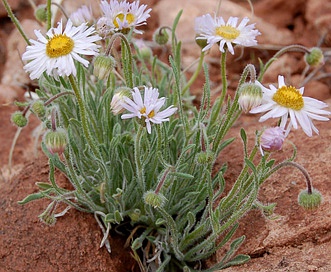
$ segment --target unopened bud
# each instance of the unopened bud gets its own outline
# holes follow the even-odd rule
[[[261,87],[256,84],[249,82],[251,83],[245,83],[240,86],[239,91],[239,97],[238,102],[241,109],[246,113],[250,111],[252,109],[260,105],[261,104],[263,95]]]
[[[307,189],[301,191],[298,197],[298,201],[299,205],[306,209],[314,209],[320,206],[320,205],[322,201],[322,197],[321,193],[317,190],[316,189],[312,189],[312,191],[310,194]]]
[[[169,36],[166,29],[164,28],[160,28],[158,29],[154,32],[153,39],[157,44],[161,45],[165,45],[168,41],[169,40]]]
[[[139,221],[141,214],[141,213],[140,209],[134,209],[134,211],[133,211],[128,214],[132,222],[136,222]]]
[[[148,191],[144,194],[143,198],[146,204],[148,204],[154,207],[155,208],[159,207],[163,207],[166,201],[166,200],[165,196],[160,193],[156,194],[155,192],[151,190],[152,191]]]
[[[285,136],[285,130],[279,127],[271,127],[273,128],[268,128],[263,131],[259,139],[260,147],[261,154],[264,155],[263,151],[266,151],[271,152],[281,150],[284,141],[286,137]]]
[[[44,105],[44,102],[40,100],[38,100],[34,102],[31,107],[32,112],[38,116],[38,118],[42,118],[45,117],[46,111],[46,109]]]
[[[122,108],[122,103],[124,102],[124,98],[126,97],[131,98],[132,96],[131,89],[127,87],[119,87],[116,91],[112,99],[110,107],[111,107],[111,110],[115,116],[123,112],[124,110],[123,106]]]
[[[23,114],[21,111],[17,111],[13,113],[11,117],[11,121],[17,126],[22,128],[26,126],[28,122],[28,120]]]
[[[108,78],[108,77],[114,68],[116,63],[115,59],[111,56],[101,55],[99,55],[95,58],[94,63],[94,69],[93,74],[98,78],[103,80]]]
[[[214,158],[214,156],[213,152],[209,151],[203,151],[199,153],[198,152],[196,159],[197,163],[201,165],[206,164],[213,162]]]
[[[58,128],[54,131],[50,130],[46,132],[43,139],[45,144],[47,148],[51,154],[55,154],[58,153],[59,155],[63,153],[67,145],[67,134],[65,130],[61,128]]]
[[[317,47],[315,47],[310,49],[310,53],[305,54],[305,60],[307,63],[309,65],[314,67],[320,65],[320,64],[324,64],[324,57],[323,53],[321,49]]]
[[[47,20],[47,6],[43,4],[41,5],[40,5],[36,8],[35,13],[36,14],[34,14],[37,20],[43,23],[45,23]]]

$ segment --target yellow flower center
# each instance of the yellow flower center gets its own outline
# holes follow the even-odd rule
[[[48,57],[53,58],[58,58],[58,57],[67,55],[72,52],[72,51],[74,47],[74,41],[70,38],[64,34],[57,34],[49,40],[46,46],[46,53]]]
[[[140,111],[141,114],[145,114],[146,112],[146,107],[143,107]]]
[[[284,107],[289,108],[290,108],[297,111],[301,110],[304,106],[304,101],[302,96],[300,92],[295,88],[291,86],[284,86],[280,88],[279,88],[273,96],[272,99],[278,104]]]
[[[153,118],[155,115],[155,113],[153,109],[148,115],[148,118]]]
[[[216,28],[216,35],[220,36],[228,40],[233,40],[237,38],[240,34],[240,31],[237,29],[231,26],[225,25],[227,26],[220,26]]]
[[[125,15],[122,13],[120,13],[114,18],[113,23],[116,28],[119,28],[119,25],[117,19],[119,19],[119,21],[123,22],[124,20],[125,18],[126,20],[129,24],[132,24],[134,22],[135,18],[133,14],[131,13],[129,13]]]
[[[153,118],[155,115],[155,113],[153,109],[147,116],[149,118]],[[146,112],[146,107],[143,107],[140,111],[141,114],[145,114]]]

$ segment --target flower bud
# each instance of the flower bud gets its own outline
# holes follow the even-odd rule
[[[266,151],[271,152],[281,150],[283,143],[285,139],[285,130],[279,127],[271,127],[273,128],[268,128],[263,131],[262,134],[259,139],[260,145],[260,150],[262,155],[264,155],[263,151]]]
[[[132,96],[131,89],[127,87],[119,87],[116,91],[112,99],[111,104],[111,110],[115,116],[123,112],[124,110],[124,108],[122,106],[123,101],[124,103],[124,98],[127,97],[131,98]]]
[[[298,197],[298,201],[299,205],[306,209],[314,209],[320,206],[320,205],[322,201],[322,197],[321,193],[317,190],[316,189],[312,189],[312,193],[308,193],[307,189],[301,191]]]
[[[164,45],[168,42],[169,38],[169,36],[166,29],[164,28],[160,28],[156,30],[153,35],[153,39],[156,43],[160,45]]]
[[[47,6],[45,4],[41,4],[43,5],[40,5],[36,8],[35,13],[36,14],[34,14],[37,20],[43,23],[45,23],[47,20]]]
[[[65,130],[61,128],[58,128],[54,131],[50,130],[45,133],[43,140],[47,148],[51,154],[53,154],[57,153],[60,155],[63,153],[67,145],[68,140],[67,139],[67,134]]]
[[[317,47],[313,47],[315,48],[311,48],[310,53],[305,54],[305,60],[307,64],[313,67],[317,66],[321,64],[324,64],[324,57],[323,53],[321,49]]]
[[[245,83],[240,86],[239,91],[239,97],[238,102],[241,109],[246,113],[250,111],[252,109],[260,105],[261,104],[263,95],[261,87],[255,84],[250,82],[251,83]]]
[[[134,209],[134,211],[133,211],[128,214],[132,222],[138,222],[140,218],[141,214],[141,213],[140,209]]]
[[[197,163],[201,165],[206,164],[213,162],[214,158],[214,156],[213,152],[209,151],[203,151],[199,153],[198,153],[196,157],[196,159]]]
[[[46,113],[46,109],[44,105],[44,102],[40,100],[38,100],[34,102],[31,107],[31,111],[35,114],[36,114],[38,118],[44,118]]]
[[[116,63],[115,59],[111,56],[101,55],[99,55],[95,58],[94,63],[94,67],[93,74],[98,78],[102,80],[106,80],[114,68]]]
[[[17,111],[13,113],[11,117],[11,121],[17,126],[22,128],[26,126],[28,122],[28,120],[23,114],[21,111]]]
[[[148,204],[154,207],[155,208],[159,207],[163,207],[166,201],[166,200],[165,196],[161,194],[162,193],[156,194],[154,191],[150,190],[152,191],[148,191],[144,194],[143,198],[146,204]]]

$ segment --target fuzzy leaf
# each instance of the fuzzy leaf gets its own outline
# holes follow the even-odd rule
[[[52,191],[52,188],[49,189],[45,191],[32,194],[29,195],[22,200],[17,202],[19,203],[17,204],[23,205],[29,202],[39,199],[43,198],[47,195]]]

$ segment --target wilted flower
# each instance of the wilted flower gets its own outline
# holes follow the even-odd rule
[[[30,40],[32,45],[27,46],[27,50],[22,57],[23,60],[29,61],[24,67],[25,70],[30,73],[30,79],[38,79],[45,70],[48,75],[57,76],[61,76],[76,75],[76,69],[74,59],[81,63],[86,67],[87,67],[90,62],[79,55],[97,55],[99,46],[94,43],[102,38],[95,34],[95,30],[94,27],[89,27],[85,24],[83,24],[78,27],[73,26],[71,20],[68,20],[64,32],[62,28],[62,21],[59,22],[57,28],[52,28],[46,33],[46,37],[43,36],[39,30],[34,30],[38,40]]]
[[[283,143],[285,139],[285,130],[279,127],[271,127],[273,128],[268,128],[263,131],[259,139],[260,145],[260,150],[262,155],[264,155],[264,151],[272,152],[275,151],[281,150]]]
[[[331,112],[322,109],[328,106],[327,104],[316,99],[302,96],[305,87],[298,89],[292,86],[286,86],[284,80],[284,76],[278,76],[278,88],[272,85],[269,86],[270,89],[266,88],[260,83],[257,80],[256,83],[260,85],[263,91],[263,101],[261,105],[251,110],[250,113],[257,113],[268,112],[262,116],[259,121],[262,122],[270,118],[281,118],[280,127],[286,130],[286,136],[292,127],[293,126],[296,130],[298,127],[298,122],[306,134],[310,137],[312,136],[312,130],[318,134],[318,130],[314,125],[312,121],[313,119],[321,121],[326,121],[330,119],[322,115],[330,115]],[[289,116],[290,120],[287,128],[285,128]]]
[[[221,52],[225,52],[224,46],[226,45],[230,53],[234,54],[233,44],[238,45],[247,46],[253,46],[257,44],[256,37],[261,34],[258,30],[254,29],[256,24],[247,25],[249,19],[245,17],[237,27],[239,18],[235,17],[230,17],[226,24],[222,17],[213,17],[209,14],[196,18],[195,27],[195,31],[197,35],[196,39],[207,39],[207,45],[202,49],[205,51],[211,48],[214,44],[219,43],[219,48]]]
[[[135,87],[133,90],[132,95],[133,100],[129,99],[131,98],[124,97],[124,103],[121,103],[123,107],[131,113],[121,115],[121,119],[125,119],[137,117],[144,120],[147,128],[148,133],[151,133],[151,123],[160,124],[165,121],[169,121],[168,117],[175,113],[175,111],[178,109],[170,105],[167,109],[159,112],[160,108],[162,107],[165,102],[165,97],[158,98],[159,94],[158,89],[152,88],[144,87],[144,98],[143,100],[139,89]]]
[[[151,9],[146,10],[147,5],[143,5],[139,6],[139,1],[135,1],[131,3],[124,1],[111,0],[109,3],[106,1],[101,1],[101,8],[104,14],[100,19],[104,25],[105,23],[108,27],[109,32],[121,32],[125,33],[129,32],[132,27],[134,32],[140,34],[143,32],[138,30],[137,31],[136,27],[146,24],[146,20],[150,17],[150,13]],[[100,24],[98,21],[98,25]]]
[[[93,16],[91,7],[86,7],[88,6],[84,5],[83,6],[72,13],[71,14],[69,18],[72,22],[74,26],[79,26],[82,24],[87,23],[88,25],[92,25],[94,21],[94,17]]]

